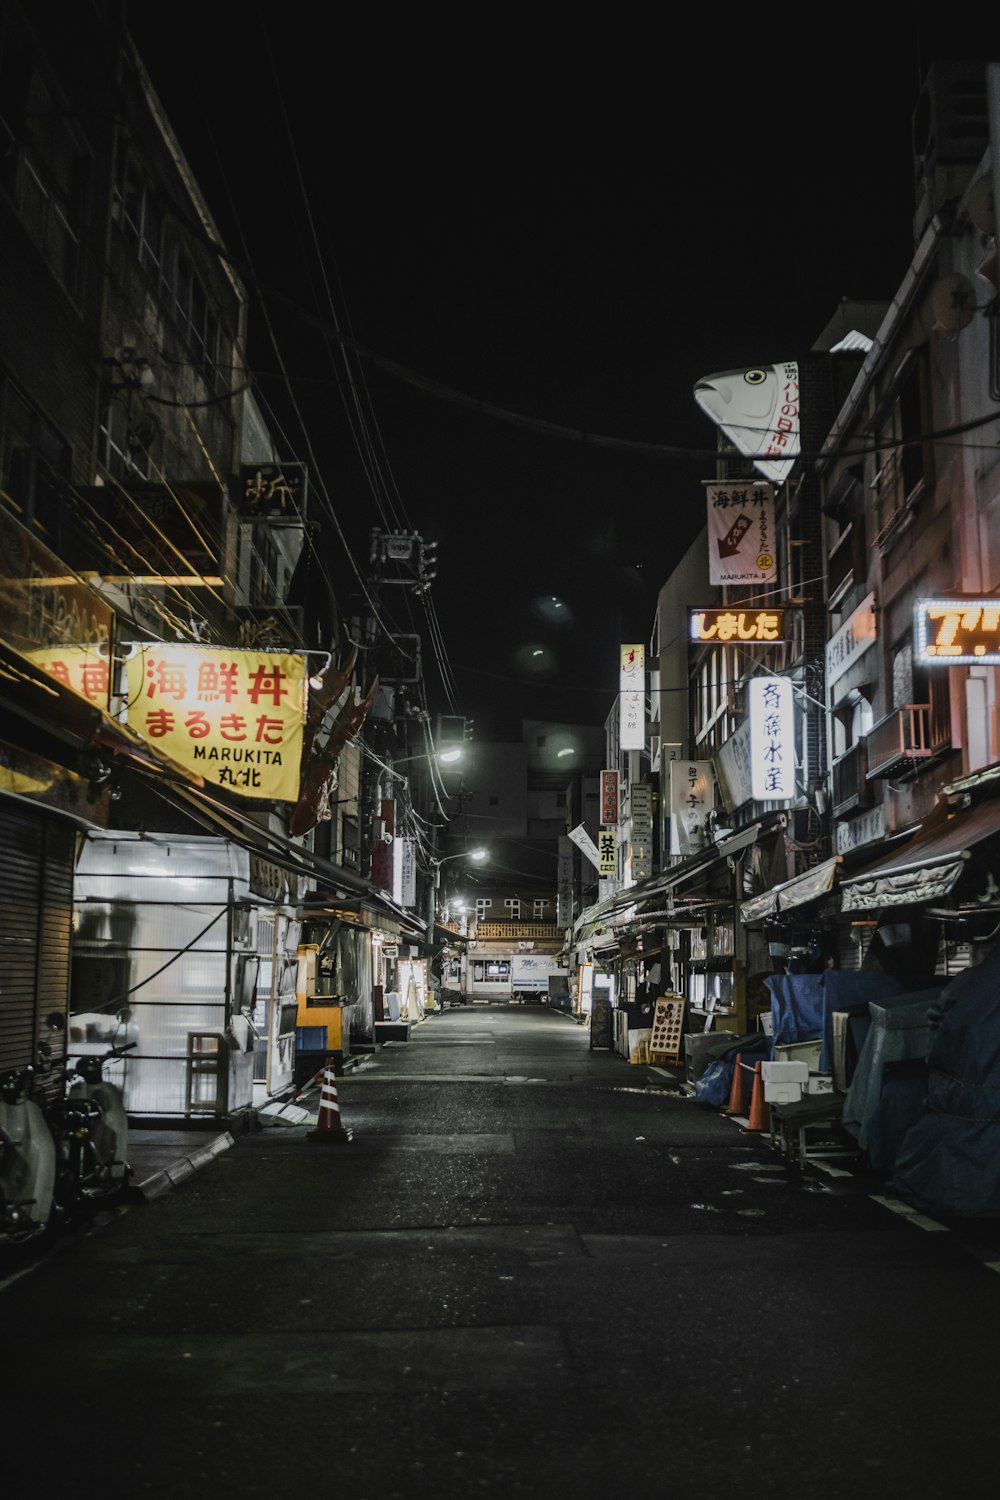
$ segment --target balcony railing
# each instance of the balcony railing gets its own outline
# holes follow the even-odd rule
[[[565,932],[554,923],[532,923],[513,921],[486,921],[480,920],[476,922],[475,935],[477,941],[506,939],[511,940],[563,938]]]
[[[867,783],[867,767],[868,747],[863,737],[857,744],[832,763],[831,771],[832,793],[832,812],[834,817],[840,817],[849,811],[869,804],[871,799]]]
[[[898,707],[872,727],[866,738],[867,748],[867,776],[871,779],[913,773],[922,761],[930,759],[943,745],[934,743],[931,706],[927,704],[911,704]],[[934,727],[940,734],[940,726],[935,723]]]

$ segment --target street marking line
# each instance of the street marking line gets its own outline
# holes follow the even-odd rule
[[[922,1214],[910,1205],[885,1196],[871,1194],[870,1199],[875,1202],[904,1218],[909,1222],[920,1228],[930,1232],[949,1232],[948,1227]]]
[[[807,1159],[810,1165],[814,1166],[819,1170],[828,1175],[834,1177],[854,1177],[853,1173],[840,1168],[834,1167],[827,1162],[821,1159],[811,1157]]]

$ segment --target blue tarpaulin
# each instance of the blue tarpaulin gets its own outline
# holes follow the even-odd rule
[[[707,1065],[694,1085],[695,1099],[718,1108],[724,1108],[728,1103],[731,1092],[737,1057],[742,1057],[744,1063],[766,1060],[770,1056],[769,1041],[762,1033],[754,1033],[738,1039],[727,1048],[725,1052]]]
[[[771,994],[772,1036],[772,1056],[774,1045],[819,1039],[823,1033],[823,984],[826,973],[768,976],[765,982]]]
[[[818,1071],[831,1073],[833,1053],[832,1017],[835,1011],[849,1011],[900,992],[903,987],[898,981],[879,971],[850,971],[829,969],[817,974],[797,974],[766,977],[766,984],[772,996],[772,1030],[774,1044],[822,1040]]]
[[[842,1122],[866,1149],[870,1148],[870,1130],[880,1108],[884,1073],[887,1065],[899,1061],[924,1059],[929,1043],[928,1010],[941,992],[929,989],[920,992],[888,995],[869,1003],[871,1022],[844,1103]]]
[[[1000,1217],[1000,946],[980,964],[963,972],[950,982],[930,1009],[931,1034],[925,1106],[902,1140],[892,1174],[890,1189],[918,1208],[961,1216]]]
[[[826,970],[823,976],[823,1043],[819,1064],[820,1072],[833,1072],[833,1013],[839,1011],[848,1011],[871,1002],[882,1002],[885,997],[901,993],[903,986],[899,981],[880,971]]]

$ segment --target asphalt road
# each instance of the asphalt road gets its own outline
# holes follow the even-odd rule
[[[790,1167],[759,1137],[684,1096],[662,1075],[589,1050],[587,1031],[549,1010],[491,1008],[431,1015],[406,1044],[389,1046],[337,1084],[342,1120],[355,1131],[350,1145],[308,1142],[305,1128],[276,1125],[244,1137],[153,1202],[131,1206],[0,1285],[5,1481],[30,1480],[34,1494],[75,1487],[107,1497],[413,1497],[661,1497],[990,1497],[1000,1494],[997,1424],[1000,1277],[959,1232],[927,1228],[885,1208],[863,1177]]]

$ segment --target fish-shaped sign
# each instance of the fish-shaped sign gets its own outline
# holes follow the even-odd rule
[[[694,389],[695,400],[741,453],[752,460],[756,469],[777,486],[787,478],[800,451],[799,374],[797,361],[786,361],[775,365],[745,368],[709,375],[698,381]]]

